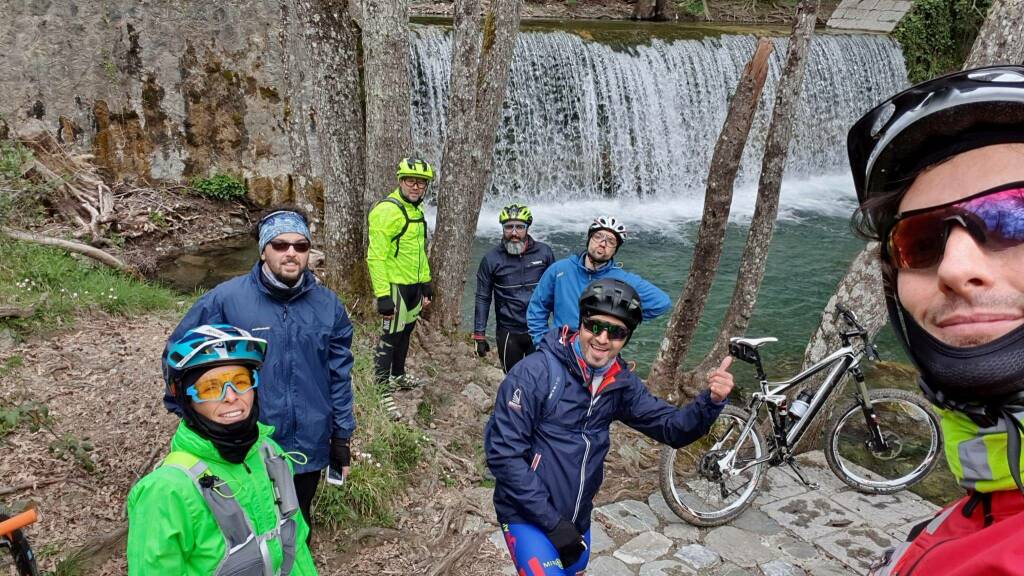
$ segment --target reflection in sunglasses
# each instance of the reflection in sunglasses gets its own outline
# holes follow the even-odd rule
[[[624,340],[629,336],[630,332],[627,327],[609,322],[605,322],[590,318],[585,318],[582,323],[583,328],[595,336],[599,336],[603,332],[607,332],[608,338],[612,340]]]

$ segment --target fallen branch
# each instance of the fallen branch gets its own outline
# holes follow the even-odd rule
[[[453,568],[456,563],[469,553],[475,551],[479,548],[487,534],[488,529],[484,529],[476,532],[468,538],[464,540],[463,544],[443,558],[439,564],[431,571],[429,576],[440,576],[446,573]]]
[[[0,306],[0,319],[9,318],[25,318],[33,315],[35,311],[35,307],[33,306],[24,307],[10,306]]]
[[[4,496],[15,493],[20,492],[24,490],[35,489],[53,484],[67,481],[67,478],[52,478],[43,480],[28,482],[16,485],[0,488],[0,496]]]
[[[37,234],[4,227],[0,227],[0,232],[9,237],[18,240],[62,248],[68,251],[85,255],[106,265],[136,277],[141,277],[138,271],[118,258],[100,249],[82,243],[61,239],[49,237]]]

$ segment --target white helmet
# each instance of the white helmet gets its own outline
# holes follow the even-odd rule
[[[613,216],[599,216],[593,221],[588,230],[587,241],[599,230],[605,230],[609,231],[615,235],[618,243],[617,246],[620,247],[625,241],[627,232],[625,226]]]

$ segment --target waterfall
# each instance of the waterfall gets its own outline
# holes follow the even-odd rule
[[[594,201],[685,197],[701,199],[713,150],[727,111],[728,100],[757,42],[752,35],[725,35],[670,41],[652,39],[649,44],[622,47],[607,45],[564,32],[523,32],[518,35],[495,151],[494,179],[488,198],[491,203],[513,198],[545,203],[575,199]],[[904,62],[898,45],[886,36],[825,34],[812,40],[786,171],[787,180],[810,180],[829,175],[849,180],[845,148],[846,132],[853,121],[874,104],[907,84]],[[417,26],[412,29],[413,115],[414,146],[420,156],[439,164],[444,138],[451,56],[451,31],[438,26]],[[776,87],[786,52],[787,38],[776,38],[768,77],[741,168],[739,185],[749,187],[756,183]]]

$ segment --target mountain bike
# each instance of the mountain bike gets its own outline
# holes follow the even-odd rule
[[[33,506],[17,514],[0,504],[0,574],[7,574],[5,567],[13,566],[17,575],[22,576],[38,576],[38,570],[35,557],[27,538],[21,529],[39,520],[38,511]],[[9,559],[4,552],[5,548],[9,553]]]
[[[831,471],[848,485],[864,493],[889,494],[903,490],[924,478],[936,464],[943,443],[937,417],[927,402],[918,395],[898,389],[868,389],[860,364],[863,359],[879,360],[877,350],[853,312],[838,304],[835,311],[846,325],[840,333],[842,346],[821,360],[786,381],[768,382],[758,349],[777,338],[730,338],[730,355],[754,365],[761,390],[752,394],[746,408],[727,405],[704,439],[678,450],[667,446],[662,450],[660,486],[666,503],[679,517],[696,526],[717,526],[731,521],[745,510],[758,493],[767,468],[787,464],[804,484],[813,488],[794,460],[794,450],[823,406],[848,374],[854,378],[853,402],[842,408],[824,439],[824,452]],[[815,391],[805,390],[791,403],[785,393],[827,369],[825,380]]]

